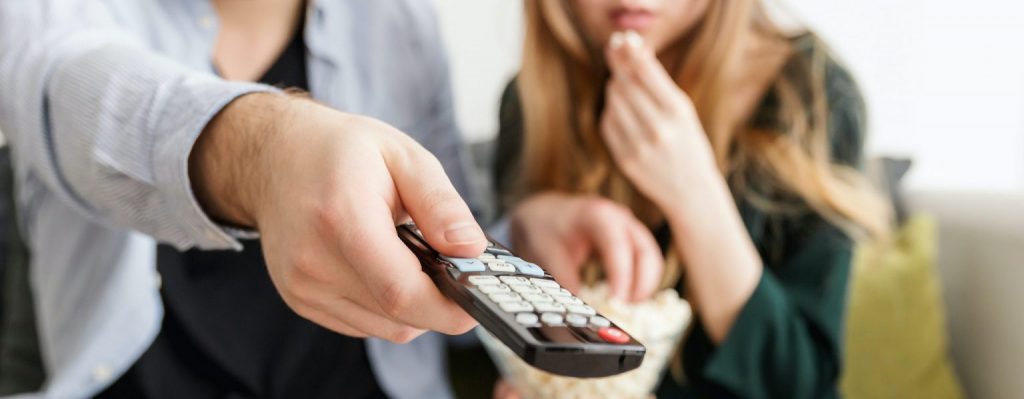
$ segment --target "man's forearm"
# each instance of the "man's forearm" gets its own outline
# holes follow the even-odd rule
[[[266,93],[255,93],[242,96],[225,107],[206,127],[197,139],[189,158],[189,174],[193,189],[200,204],[213,220],[242,227],[256,227],[255,206],[265,187],[269,173],[265,159],[270,144],[296,114],[294,103],[298,100],[282,94]]]

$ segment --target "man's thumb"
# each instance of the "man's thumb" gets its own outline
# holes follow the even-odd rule
[[[415,144],[416,148],[401,152],[401,156],[386,160],[404,209],[407,211],[430,245],[443,254],[461,257],[476,257],[486,248],[486,237],[466,204],[451,183],[438,160],[423,148]]]

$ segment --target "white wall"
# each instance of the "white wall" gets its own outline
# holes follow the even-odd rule
[[[1003,0],[977,0],[969,2],[950,0],[788,0],[793,11],[829,41],[859,78],[871,111],[871,141],[868,148],[875,154],[908,154],[916,162],[909,182],[916,187],[949,187],[992,190],[1024,189],[1024,3]]]
[[[465,135],[474,141],[490,139],[497,134],[497,121],[500,96],[507,83],[518,70],[521,51],[522,33],[522,0],[434,0],[437,5],[442,27],[442,33],[445,38],[451,63],[459,121]]]
[[[871,139],[868,146],[871,153],[910,156],[916,161],[908,183],[914,188],[953,188],[999,190],[1024,190],[1024,3],[1004,0],[978,0],[970,2],[947,0],[773,0],[781,3],[826,38],[859,79],[871,110]],[[495,135],[499,94],[508,78],[516,71],[520,49],[521,0],[437,0],[453,66],[460,122],[470,140],[485,140]]]

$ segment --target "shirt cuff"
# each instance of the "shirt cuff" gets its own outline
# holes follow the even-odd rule
[[[757,286],[733,324],[727,336],[714,350],[709,357],[704,370],[705,377],[729,388],[734,392],[745,392],[744,388],[764,386],[765,381],[760,381],[765,374],[764,367],[771,367],[762,361],[765,355],[765,349],[781,342],[771,338],[785,332],[773,331],[779,327],[779,320],[786,320],[790,317],[788,313],[791,305],[784,289],[771,273],[765,270],[762,274]],[[778,348],[772,352],[786,352],[786,348]]]
[[[225,249],[242,250],[242,245],[235,237],[242,230],[232,229],[235,236],[212,220],[201,207],[192,189],[188,167],[189,157],[196,140],[210,121],[227,105],[242,95],[260,92],[280,92],[273,87],[251,83],[225,81],[213,76],[197,74],[189,77],[169,88],[163,109],[174,110],[172,114],[162,115],[159,122],[163,131],[174,132],[158,139],[155,149],[155,159],[158,163],[155,174],[156,185],[170,200],[165,203],[171,207],[170,214],[176,215],[177,230],[181,233],[170,237],[169,243],[181,251],[194,246],[203,249]]]

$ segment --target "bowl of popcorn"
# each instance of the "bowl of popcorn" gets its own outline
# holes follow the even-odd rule
[[[673,288],[660,291],[650,299],[642,302],[631,303],[610,299],[606,283],[599,283],[581,289],[577,296],[626,331],[646,347],[645,357],[639,368],[614,376],[598,378],[578,378],[555,375],[528,365],[500,341],[481,328],[477,328],[477,333],[503,377],[526,399],[611,397],[618,398],[648,398],[656,388],[665,368],[672,357],[686,327],[690,322],[692,315],[690,306]]]

